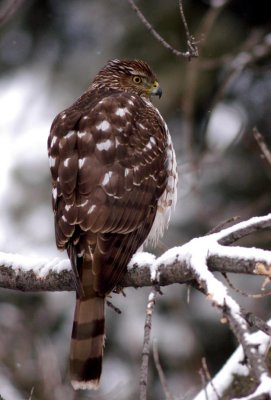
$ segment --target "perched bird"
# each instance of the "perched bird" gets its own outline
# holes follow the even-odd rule
[[[105,301],[106,297],[122,279],[132,256],[145,241],[156,242],[168,224],[171,206],[176,202],[176,189],[177,181],[176,160],[171,138],[164,120],[150,100],[153,95],[161,96],[162,92],[156,77],[146,62],[139,60],[121,60],[115,59],[108,62],[95,77],[91,85],[75,103],[57,115],[53,122],[48,140],[48,150],[52,180],[52,203],[54,212],[56,244],[60,250],[66,249],[73,269],[76,282],[76,305],[72,333],[70,356],[70,370],[72,386],[76,389],[97,389],[100,380],[105,336],[104,327]]]

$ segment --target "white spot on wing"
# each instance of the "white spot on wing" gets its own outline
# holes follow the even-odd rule
[[[108,150],[109,150],[110,146],[111,148],[112,142],[110,139],[106,139],[108,140],[101,142],[96,145],[96,146],[99,151]]]
[[[89,214],[91,214],[94,210],[96,207],[96,205],[93,205],[89,208],[88,213]]]
[[[65,210],[68,211],[69,211],[72,206],[73,205],[67,205],[69,204],[65,205]]]
[[[88,202],[88,200],[86,200],[82,203],[77,205],[80,207],[84,207]]]
[[[78,161],[79,168],[82,168],[86,160],[85,156],[84,158],[79,158]]]
[[[57,188],[53,188],[52,191],[52,195],[55,201],[57,198]]]
[[[110,125],[108,121],[104,120],[102,122],[97,125],[96,126],[97,129],[100,130],[105,131],[109,129]]]
[[[67,167],[68,167],[69,162],[70,158],[69,157],[65,159],[64,162],[64,166]]]
[[[51,156],[49,158],[49,163],[50,167],[54,167],[56,162],[56,158]]]
[[[150,150],[152,149],[155,144],[156,146],[156,141],[154,137],[150,137],[150,138],[146,146],[146,149],[150,149]]]
[[[138,124],[138,125],[141,129],[146,130],[148,129],[143,125],[144,124],[138,123]]]
[[[111,172],[113,171],[108,171],[104,176],[103,180],[101,184],[105,186],[106,185],[109,183],[110,179],[111,178],[113,173]]]
[[[81,138],[85,136],[86,134],[86,132],[78,132],[77,134],[79,138]]]
[[[75,131],[70,131],[66,136],[66,138],[68,138],[72,137],[75,133]]]
[[[121,107],[117,109],[115,113],[116,115],[122,117],[127,113],[131,114],[130,112],[126,107],[122,108]]]
[[[53,136],[51,143],[51,147],[53,147],[57,140],[57,136]]]

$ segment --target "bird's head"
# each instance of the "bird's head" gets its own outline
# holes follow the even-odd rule
[[[156,77],[146,62],[139,60],[121,60],[115,59],[108,62],[96,76],[92,85],[96,89],[101,87],[110,89],[119,90],[139,95],[145,97],[149,97],[155,95],[161,97],[162,91]]]

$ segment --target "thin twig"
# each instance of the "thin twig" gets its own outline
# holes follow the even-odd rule
[[[250,312],[243,312],[243,314],[248,324],[252,327],[256,328],[261,331],[265,333],[269,336],[271,337],[271,327],[264,321],[261,318]]]
[[[240,216],[234,216],[229,218],[224,221],[223,221],[210,230],[207,234],[207,235],[219,232],[220,231],[225,228],[225,227],[231,223],[235,222],[239,220],[240,220]]]
[[[9,0],[0,10],[0,26],[1,26],[8,22],[13,16],[17,11],[21,5],[22,5],[24,0]]]
[[[263,293],[254,293],[256,294],[246,292],[235,286],[226,273],[222,273],[226,281],[230,288],[234,290],[237,293],[245,297],[250,298],[261,299],[265,297],[269,297],[271,295],[271,291],[270,291]],[[269,281],[270,284],[270,278],[267,278]]]
[[[148,373],[148,369],[150,349],[150,341],[152,321],[152,317],[154,309],[156,299],[158,295],[158,291],[157,291],[156,287],[153,287],[149,296],[146,311],[146,315],[144,329],[144,336],[142,354],[142,358],[140,374],[140,383],[139,387],[140,389],[140,393],[139,400],[147,400],[147,389]]]
[[[178,56],[182,56],[187,58],[190,59],[193,57],[197,57],[198,55],[198,50],[195,42],[194,41],[193,37],[189,35],[188,49],[186,52],[182,52],[178,50],[171,45],[157,32],[146,18],[142,12],[137,6],[134,2],[133,0],[128,0],[132,9],[135,11],[141,21],[155,38],[167,49],[171,51],[174,55]],[[189,30],[188,29],[186,23],[185,28],[185,29]],[[183,23],[185,19],[182,18]]]
[[[108,300],[106,302],[107,306],[117,313],[117,314],[121,314],[122,313],[120,309],[113,304],[113,303]]]
[[[185,16],[183,8],[182,0],[179,0],[179,6],[181,18],[184,26],[187,39],[187,41],[189,41],[191,37],[188,27],[188,26]]]
[[[255,126],[253,129],[253,133],[254,137],[258,144],[267,162],[271,165],[271,153],[265,141],[263,136],[258,130]]]
[[[202,390],[204,393],[205,400],[208,400],[207,387],[207,383],[206,378],[204,372],[202,368],[200,368],[199,373],[201,379],[202,389]]]
[[[204,388],[206,388],[208,382],[210,384],[213,390],[217,397],[217,399],[219,399],[221,398],[216,389],[212,381],[212,378],[209,371],[206,359],[204,356],[201,361],[202,363],[202,367],[200,371],[201,376],[204,384]],[[205,392],[206,396],[206,400],[208,400],[207,392]]]
[[[34,391],[34,385],[31,389],[30,394],[30,396],[28,400],[32,400],[32,398]]]
[[[185,30],[186,37],[187,41],[188,48],[190,52],[191,56],[196,57],[200,56],[199,55],[197,44],[199,43],[195,42],[195,38],[190,34],[187,22],[185,16],[183,8],[182,0],[179,0],[179,8],[181,17]]]
[[[168,400],[174,400],[173,396],[171,393],[166,380],[165,375],[161,366],[159,358],[158,348],[157,344],[157,340],[154,340],[153,343],[153,355],[155,366],[157,370],[162,387],[165,395],[165,399]]]

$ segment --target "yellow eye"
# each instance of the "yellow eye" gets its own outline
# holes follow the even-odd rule
[[[137,76],[134,76],[133,79],[134,83],[138,84],[142,82],[142,81],[141,77]]]

